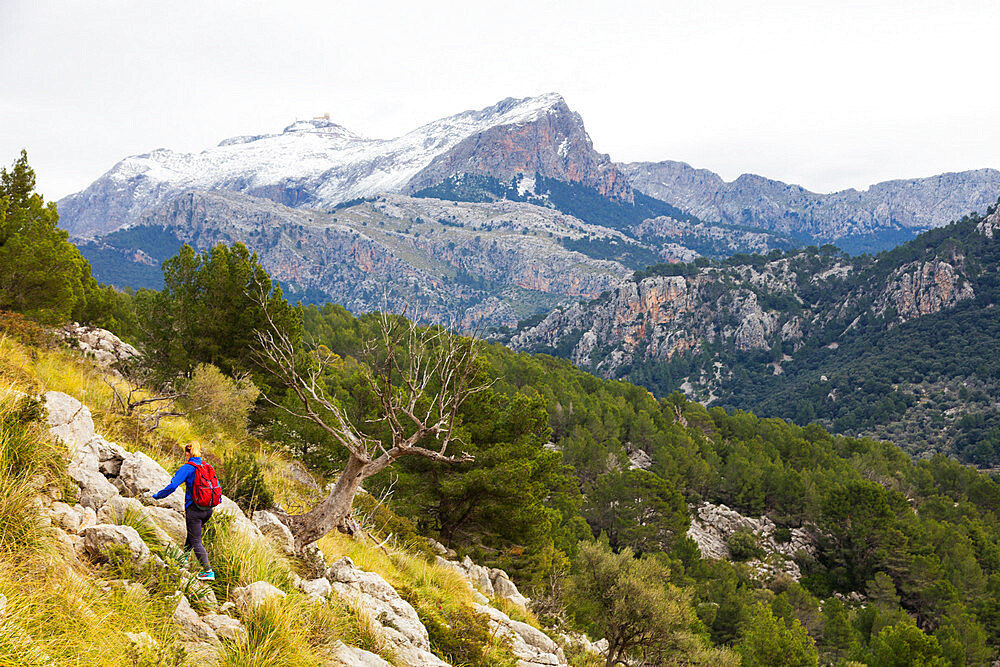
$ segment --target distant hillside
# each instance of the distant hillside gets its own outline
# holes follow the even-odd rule
[[[1000,407],[995,398],[1000,379],[995,345],[1000,336],[996,307],[1000,300],[1000,214],[991,206],[988,217],[971,216],[933,231],[878,257],[849,258],[832,247],[764,256],[736,256],[726,261],[653,267],[587,304],[576,304],[522,326],[509,340],[515,348],[557,354],[605,377],[629,378],[664,396],[677,388],[714,405],[742,408],[807,423],[817,419],[837,432],[870,434],[890,439],[916,454],[947,451],[980,465],[1000,465]]]
[[[892,247],[927,229],[940,226],[975,211],[983,211],[1000,196],[1000,170],[981,169],[914,179],[893,180],[875,184],[862,191],[851,189],[829,194],[814,193],[803,188],[747,173],[729,183],[706,169],[696,169],[680,161],[619,164],[635,189],[673,205],[708,222],[739,225],[832,242],[851,253],[872,252]]]

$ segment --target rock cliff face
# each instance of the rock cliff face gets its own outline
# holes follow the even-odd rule
[[[876,233],[888,229],[923,229],[941,226],[972,211],[983,211],[1000,196],[1000,170],[986,169],[942,174],[926,178],[895,180],[876,184],[863,191],[851,189],[829,194],[814,193],[796,185],[791,185],[747,173],[729,183],[711,171],[694,168],[682,162],[665,161],[657,163],[632,163],[619,165],[637,190],[667,202],[708,222],[720,222],[786,233],[812,235],[816,238],[834,240],[851,235]]]
[[[631,202],[633,198],[631,189],[625,177],[608,156],[595,151],[579,114],[571,111],[562,99],[556,95],[547,111],[533,119],[514,126],[493,127],[462,140],[451,150],[437,157],[408,183],[406,191],[411,193],[438,183],[452,175],[469,173],[492,176],[505,180],[517,174],[540,174],[560,181],[581,183],[595,189],[606,197]],[[505,100],[501,105],[515,104],[516,100]]]
[[[783,325],[780,316],[761,307],[752,283],[763,275],[755,272],[743,280],[737,273],[706,271],[696,276],[670,276],[645,278],[638,282],[626,279],[608,296],[587,304],[577,304],[551,313],[536,326],[520,331],[509,342],[514,349],[541,350],[570,349],[569,358],[580,366],[593,369],[605,377],[616,377],[637,363],[664,362],[679,353],[698,353],[707,345],[729,347],[742,351],[769,349],[774,333]],[[744,284],[731,284],[734,278]]]
[[[556,309],[538,323],[517,331],[508,341],[513,348],[564,355],[576,364],[608,378],[627,377],[642,381],[644,368],[662,367],[676,358],[710,358],[695,375],[672,381],[706,400],[712,400],[714,389],[729,377],[731,362],[755,356],[777,376],[809,337],[835,350],[838,338],[867,319],[886,329],[916,318],[944,311],[976,296],[966,272],[966,260],[960,253],[943,251],[926,259],[889,266],[894,258],[851,260],[838,254],[800,253],[765,261],[761,258],[743,263],[727,262],[703,267],[694,274],[624,279],[614,290],[593,301]]]
[[[974,290],[967,280],[956,269],[952,264],[939,260],[915,262],[902,266],[893,273],[887,286],[876,299],[874,305],[874,312],[879,315],[884,315],[889,308],[894,309],[900,322],[950,308],[960,302],[974,297]]]

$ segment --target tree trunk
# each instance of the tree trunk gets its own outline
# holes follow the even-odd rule
[[[295,546],[298,551],[317,540],[336,528],[346,532],[353,532],[349,523],[351,507],[355,496],[364,477],[365,467],[368,462],[352,454],[329,495],[311,510],[302,514],[283,517],[295,539]]]

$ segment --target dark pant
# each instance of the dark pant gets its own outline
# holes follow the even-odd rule
[[[190,504],[185,510],[185,519],[187,534],[184,548],[193,550],[195,554],[202,564],[205,571],[210,569],[209,559],[202,541],[202,531],[204,524],[208,522],[213,512],[213,508],[203,509],[199,509]]]

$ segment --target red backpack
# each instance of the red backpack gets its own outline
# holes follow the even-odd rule
[[[221,503],[221,487],[213,467],[208,463],[197,464],[189,462],[189,464],[195,467],[195,474],[192,486],[192,500],[197,509],[208,509],[217,506]]]

